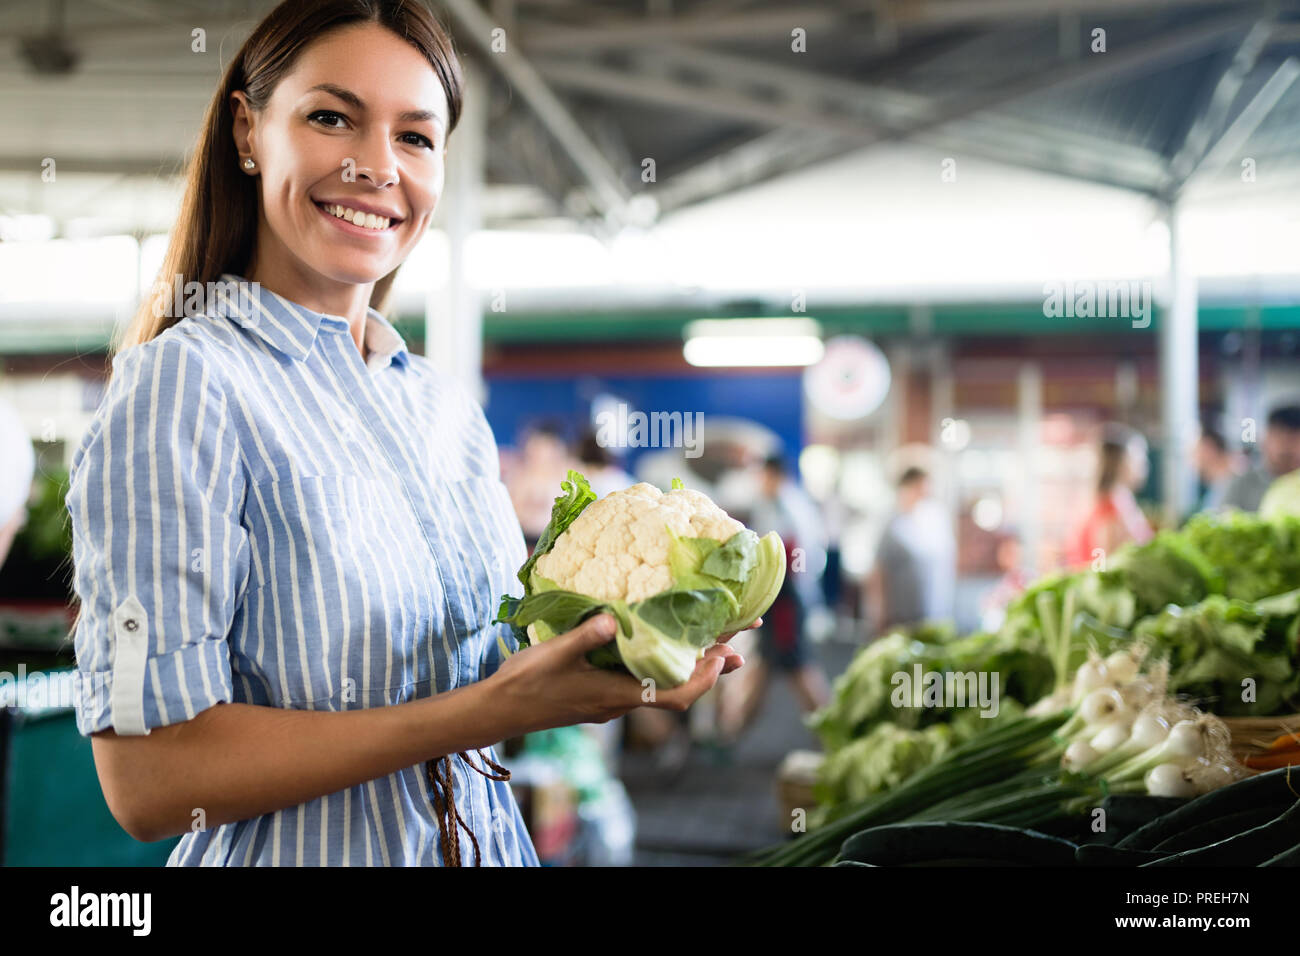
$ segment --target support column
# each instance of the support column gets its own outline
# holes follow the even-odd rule
[[[1186,242],[1181,234],[1181,219],[1176,202],[1165,205],[1163,212],[1168,226],[1170,246],[1169,269],[1165,308],[1161,314],[1158,329],[1159,364],[1164,455],[1162,473],[1163,508],[1166,522],[1176,524],[1195,502],[1195,477],[1189,456],[1199,427],[1198,360],[1198,301],[1197,282],[1188,262]]]
[[[483,291],[471,285],[467,274],[466,247],[468,238],[483,227],[482,197],[485,184],[489,75],[469,57],[462,59],[465,93],[463,112],[449,141],[444,189],[439,205],[445,212],[443,223],[448,240],[448,281],[444,287],[430,289],[426,299],[425,320],[426,356],[443,372],[462,380],[480,403],[486,398],[482,375]]]

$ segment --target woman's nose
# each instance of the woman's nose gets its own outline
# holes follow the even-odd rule
[[[398,169],[394,152],[386,143],[367,147],[364,156],[358,158],[356,169],[358,176],[365,177],[374,187],[381,188],[398,183]]]

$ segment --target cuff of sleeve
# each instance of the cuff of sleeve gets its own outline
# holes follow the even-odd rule
[[[233,690],[228,643],[215,638],[188,645],[166,654],[142,658],[137,662],[115,659],[113,669],[104,671],[79,670],[80,686],[75,698],[75,712],[78,731],[85,736],[110,728],[123,735],[143,735],[156,728],[186,721],[216,704],[233,702]]]

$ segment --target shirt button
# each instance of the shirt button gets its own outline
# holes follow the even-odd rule
[[[137,619],[133,618],[129,618],[124,621],[123,625],[127,631],[136,631],[139,626]]]

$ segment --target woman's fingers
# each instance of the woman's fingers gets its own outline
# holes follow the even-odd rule
[[[729,673],[744,665],[744,657],[725,643],[718,643],[705,650],[705,657],[715,656],[724,658],[723,674]]]
[[[738,669],[744,665],[744,657],[738,653],[734,652],[726,656],[722,674],[730,673]]]
[[[670,690],[658,691],[651,704],[656,707],[668,709],[683,710],[715,685],[725,666],[725,657],[721,655],[711,655],[707,654],[699,660],[691,677],[686,683]]]
[[[724,643],[736,635],[740,631],[734,631],[723,634],[719,638],[719,642]],[[758,628],[762,625],[763,620],[760,616],[751,625],[741,630],[746,630]]]
[[[563,635],[566,649],[575,657],[584,657],[587,652],[607,644],[614,636],[617,624],[613,616],[607,613],[594,616]]]

